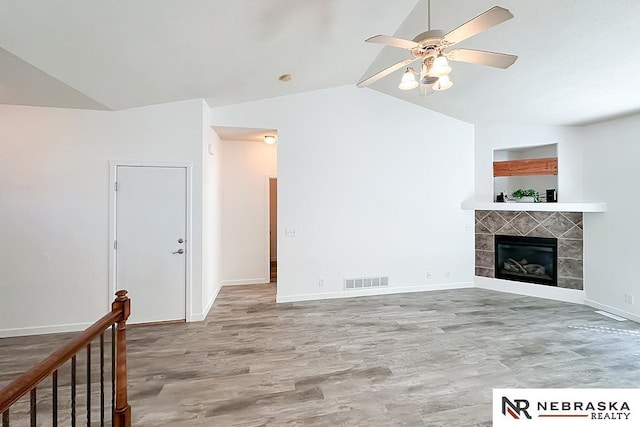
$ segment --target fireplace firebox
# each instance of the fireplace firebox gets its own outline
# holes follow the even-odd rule
[[[557,286],[557,239],[536,237],[501,235],[495,234],[495,277],[503,279],[553,286]]]

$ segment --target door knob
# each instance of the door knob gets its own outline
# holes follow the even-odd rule
[[[184,253],[184,249],[180,248],[182,249],[178,249],[177,251],[172,252],[172,254],[182,254]]]
[[[178,241],[178,243],[184,243],[184,239],[183,238],[179,238]]]

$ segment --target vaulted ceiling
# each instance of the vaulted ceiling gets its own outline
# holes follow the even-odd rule
[[[0,103],[114,110],[193,98],[205,98],[212,107],[356,83],[359,79],[409,56],[406,50],[363,43],[371,35],[386,34],[410,39],[427,28],[427,0],[233,0],[135,0],[124,2],[85,0],[50,1],[44,0],[7,0],[0,3]],[[543,124],[579,124],[640,111],[640,54],[640,3],[636,0],[498,0],[431,0],[431,28],[450,30],[496,4],[510,9],[515,18],[459,44],[463,47],[518,54],[519,60],[507,70],[453,62],[453,88],[421,98],[416,91],[402,91],[397,88],[402,69],[364,90],[376,90],[469,122],[513,122]],[[277,77],[287,72],[294,77],[290,82],[280,82]]]

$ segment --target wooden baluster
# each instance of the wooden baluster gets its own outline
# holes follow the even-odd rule
[[[75,355],[71,359],[71,426],[74,427],[76,426],[76,369],[77,359]]]
[[[115,404],[115,377],[116,349],[116,334],[115,323],[111,327],[111,401],[112,415],[111,426],[114,427],[115,423],[115,418],[113,415],[115,412],[116,405]]]
[[[104,332],[102,332],[100,336],[100,426],[103,427],[104,425],[105,396],[104,391]]]
[[[30,426],[32,427],[36,427],[37,425],[37,407],[36,392],[36,388],[33,388],[30,393]]]
[[[89,342],[86,347],[86,361],[87,365],[86,370],[86,423],[87,427],[91,427],[91,343]]]
[[[7,409],[2,415],[2,427],[10,427],[10,422],[9,409]]]
[[[126,349],[126,321],[130,314],[130,300],[127,296],[127,290],[121,290],[115,293],[117,297],[112,305],[112,309],[119,309],[122,315],[117,319],[116,356],[116,405],[114,409],[114,423],[115,427],[131,427],[131,408],[128,403],[127,390],[127,372]]]
[[[58,423],[58,417],[57,413],[58,409],[58,370],[55,370],[52,375],[52,426],[57,427]]]

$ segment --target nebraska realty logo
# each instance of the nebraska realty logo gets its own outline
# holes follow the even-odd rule
[[[585,426],[589,425],[606,426],[640,426],[640,389],[493,389],[493,426]]]

